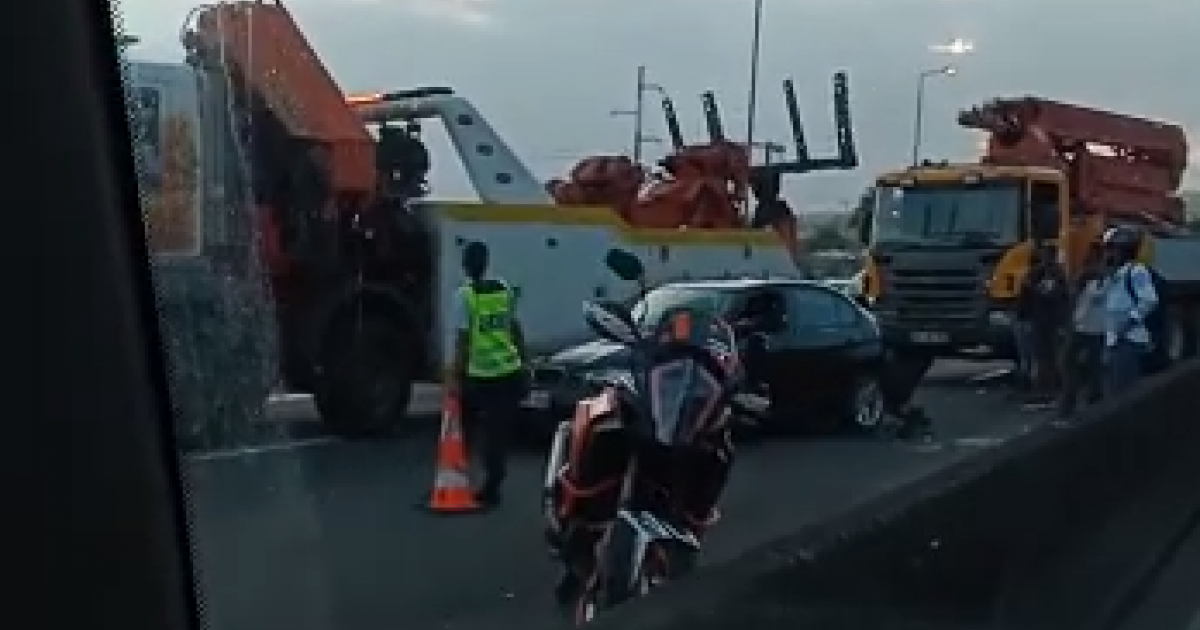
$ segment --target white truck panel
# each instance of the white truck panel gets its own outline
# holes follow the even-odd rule
[[[634,296],[638,287],[615,278],[604,264],[605,254],[615,246],[637,254],[646,266],[650,285],[676,280],[750,276],[800,276],[799,271],[777,235],[762,231],[683,234],[673,230],[639,230],[621,226],[608,209],[567,209],[551,206],[499,207],[477,204],[473,205],[429,205],[424,208],[437,227],[439,266],[439,313],[449,313],[462,280],[460,248],[472,239],[487,243],[491,253],[491,270],[519,290],[518,311],[532,351],[543,352],[574,342],[588,335],[582,316],[582,302],[591,299],[626,299]],[[441,316],[439,338],[444,365],[449,359],[453,332]],[[568,212],[575,215],[570,221],[562,219]]]
[[[582,302],[591,299],[629,299],[638,288],[614,277],[602,261],[610,248],[619,247],[637,254],[646,266],[650,285],[676,280],[748,276],[800,276],[786,248],[775,234],[764,230],[650,230],[629,228],[607,208],[565,208],[549,205],[542,185],[530,176],[515,178],[529,193],[511,198],[512,186],[507,187],[508,203],[463,204],[419,202],[415,205],[435,239],[437,304],[439,315],[448,313],[462,279],[459,251],[463,243],[477,239],[490,245],[493,271],[519,289],[518,309],[532,349],[545,352],[588,336],[582,317]],[[127,86],[136,106],[133,115],[147,222],[156,255],[192,255],[202,251],[205,229],[203,218],[204,177],[219,179],[224,173],[203,173],[206,131],[203,127],[196,74],[188,65],[177,63],[132,62],[128,66]],[[508,166],[517,159],[489,127],[482,130],[505,174],[525,175],[528,171]],[[482,123],[482,118],[462,98],[440,100],[439,114],[466,114]],[[434,350],[448,360],[452,332],[440,315]],[[460,150],[468,137],[455,137]],[[471,131],[481,133],[480,124],[474,124]]]

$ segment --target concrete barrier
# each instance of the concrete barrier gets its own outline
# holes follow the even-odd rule
[[[848,514],[760,548],[730,562],[701,569],[695,576],[605,615],[593,625],[598,630],[710,630],[803,629],[1052,628],[1059,630],[1112,627],[1168,550],[1172,539],[1200,515],[1200,361],[1191,361],[1093,410],[1070,428],[1043,427],[988,453],[870,502]]]

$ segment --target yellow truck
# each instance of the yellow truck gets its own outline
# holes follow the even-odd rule
[[[986,154],[976,163],[925,162],[879,175],[852,219],[868,252],[861,287],[886,336],[898,351],[933,357],[954,356],[1013,357],[1012,325],[1015,301],[1037,243],[1053,244],[1069,275],[1077,274],[1088,249],[1111,224],[1134,224],[1146,234],[1141,255],[1167,281],[1172,320],[1170,350],[1174,359],[1196,352],[1196,303],[1200,292],[1200,241],[1188,233],[1182,201],[1176,193],[1186,164],[1186,140],[1181,127],[1032,97],[995,100],[962,113],[959,124],[989,132]]]

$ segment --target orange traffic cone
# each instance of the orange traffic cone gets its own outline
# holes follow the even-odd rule
[[[444,400],[440,438],[438,443],[437,464],[433,490],[426,508],[431,512],[443,514],[452,514],[473,512],[481,509],[481,505],[475,500],[468,474],[469,464],[461,426],[461,407],[457,396],[448,394]]]

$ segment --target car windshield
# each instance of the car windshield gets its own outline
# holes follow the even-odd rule
[[[1021,217],[1022,201],[1021,188],[1011,181],[980,185],[941,185],[916,188],[912,187],[884,186],[879,188],[874,215],[873,239],[876,245],[1003,246],[1020,241],[1022,224]]]
[[[663,287],[651,291],[635,304],[632,312],[635,319],[645,328],[657,326],[665,313],[679,309],[689,309],[708,315],[722,315],[728,310],[731,299],[730,292],[705,288]]]

